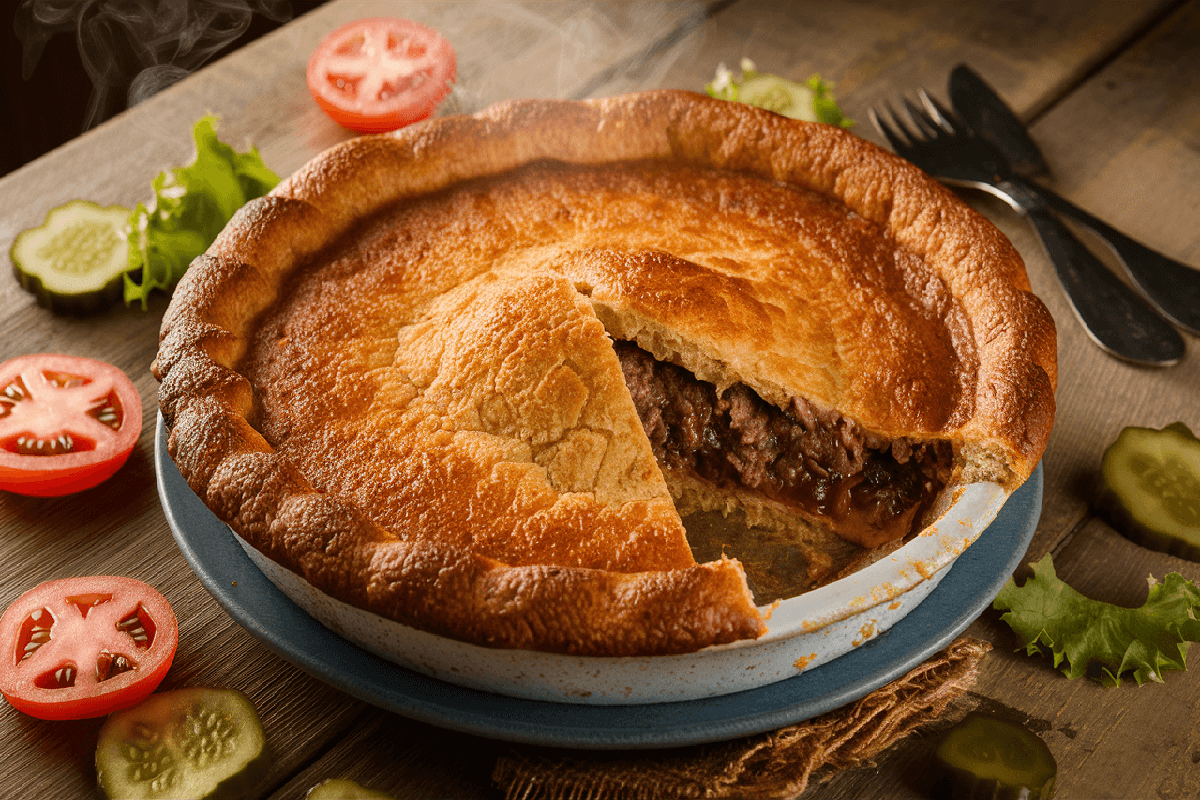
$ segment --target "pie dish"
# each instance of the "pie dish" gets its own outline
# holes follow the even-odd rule
[[[697,562],[682,518],[738,518],[765,552],[782,541],[796,552],[800,588],[830,585],[921,536],[975,485],[1014,491],[1032,472],[1050,435],[1056,377],[1054,324],[1029,285],[1020,257],[997,229],[913,166],[844,131],[686,92],[659,91],[593,101],[517,101],[335,146],[240,212],[178,285],[163,323],[155,373],[171,456],[192,489],[264,564],[283,568],[306,591],[436,637],[478,646],[604,657],[676,655],[763,636],[772,609],[752,592],[736,552]]]

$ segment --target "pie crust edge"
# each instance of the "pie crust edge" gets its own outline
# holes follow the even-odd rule
[[[263,553],[339,599],[410,625],[481,644],[605,655],[665,654],[758,636],[766,629],[737,562],[726,559],[669,571],[631,574],[558,567],[516,567],[426,544],[399,543],[356,508],[316,490],[250,426],[254,391],[238,370],[257,317],[276,301],[290,271],[361,217],[398,200],[549,157],[578,164],[660,157],[745,172],[800,185],[837,198],[856,213],[884,225],[901,245],[926,258],[970,313],[980,358],[973,417],[950,437],[960,449],[961,481],[992,480],[1011,490],[1029,476],[1046,444],[1053,418],[1056,375],[1053,321],[1031,291],[1019,255],[997,229],[915,168],[863,140],[829,126],[791,122],[765,112],[684,92],[660,91],[594,101],[517,101],[493,107],[475,116],[446,118],[385,135],[350,140],[317,157],[267,196],[246,206],[184,276],[164,318],[154,373],[161,382],[160,404],[170,432],[167,448],[187,481],[213,512]]]

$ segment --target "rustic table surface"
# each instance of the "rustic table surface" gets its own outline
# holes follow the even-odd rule
[[[443,31],[459,54],[458,109],[469,111],[508,97],[598,97],[656,86],[702,90],[718,64],[753,58],[761,69],[803,80],[815,72],[832,82],[857,134],[880,142],[867,117],[870,107],[924,87],[943,98],[950,69],[965,61],[985,76],[1026,120],[1051,165],[1053,188],[1155,248],[1195,266],[1200,257],[1200,0],[1107,0],[1085,3],[853,0],[805,3],[722,0],[718,2],[422,2],[335,0],[237,52],[0,180],[0,249],[6,251],[19,231],[40,224],[49,209],[76,197],[130,207],[147,199],[156,172],[192,159],[191,125],[207,111],[220,115],[220,136],[240,148],[253,142],[276,172],[288,174],[347,134],[311,102],[303,77],[307,56],[328,31],[355,18],[387,14],[416,20]],[[165,594],[180,614],[180,647],[164,688],[218,684],[245,690],[261,713],[276,761],[261,796],[293,799],[326,777],[345,776],[404,798],[497,797],[490,775],[497,757],[515,746],[407,719],[331,688],[275,654],[233,620],[202,585],[177,547],[160,503],[153,460],[157,386],[149,371],[166,298],[85,318],[58,317],[43,309],[7,274],[0,276],[0,361],[33,351],[70,353],[110,361],[130,374],[144,402],[144,431],[131,459],[110,482],[75,496],[43,501],[0,492],[0,603],[6,605],[37,582],[71,575],[120,574],[146,580]],[[1200,431],[1200,342],[1188,335],[1185,361],[1170,369],[1136,368],[1101,354],[1076,323],[1048,262],[1025,222],[998,202],[963,193],[1010,237],[1026,260],[1033,285],[1057,321],[1060,371],[1056,425],[1043,461],[1045,485],[1041,518],[1025,562],[1052,552],[1060,576],[1089,596],[1130,607],[1144,602],[1147,576],[1177,571],[1195,581],[1199,566],[1130,543],[1095,513],[1100,456],[1122,427],[1185,422]],[[1108,689],[1091,680],[1068,680],[1044,660],[1017,653],[1012,633],[988,610],[968,631],[994,644],[969,699],[1023,718],[1044,740],[1059,763],[1059,797],[1195,797],[1200,790],[1200,678],[1195,671],[1167,673],[1164,683]],[[0,704],[0,797],[77,798],[94,794],[93,753],[99,721],[56,723],[33,720]],[[823,797],[920,797],[906,776],[929,747],[928,737],[913,736],[896,745],[874,764],[845,771],[809,793]]]

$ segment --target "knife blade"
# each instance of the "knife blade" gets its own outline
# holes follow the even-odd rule
[[[978,136],[992,144],[1007,157],[1014,171],[1024,175],[1047,175],[1050,171],[1039,148],[1026,131],[1025,126],[994,89],[977,73],[965,64],[960,64],[952,70],[949,80],[949,94],[954,110]]]

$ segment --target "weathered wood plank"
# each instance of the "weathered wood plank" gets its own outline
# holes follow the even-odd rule
[[[1191,723],[1200,704],[1200,680],[1194,671],[1164,673],[1164,683],[1149,683],[1140,688],[1127,676],[1120,687],[1108,688],[1087,677],[1071,681],[1054,669],[1050,657],[1027,657],[998,611],[988,611],[967,632],[992,642],[995,649],[984,659],[975,689],[940,723],[896,746],[884,758],[880,769],[862,768],[839,775],[821,790],[821,797],[924,797],[915,777],[946,725],[973,708],[1000,713],[1024,723],[1047,743],[1059,766],[1057,797],[1116,798],[1143,797],[1183,798],[1193,795],[1198,784],[1193,761],[1200,748]],[[1200,578],[1200,566],[1132,544],[1099,520],[1093,520],[1080,529],[1055,559],[1059,577],[1090,598],[1134,608],[1146,602],[1148,575],[1161,579],[1173,570],[1194,581]]]
[[[1051,187],[1155,249],[1200,269],[1200,180],[1200,75],[1193,66],[1200,36],[1200,5],[1191,1],[1110,65],[1097,73],[1036,122],[1031,131],[1044,150],[1053,175]],[[1095,349],[1075,322],[1045,258],[1027,258],[1035,288],[1051,308],[1059,327],[1060,373],[1056,427],[1044,459],[1048,488],[1042,525],[1030,551],[1039,555],[1052,547],[1090,512],[1102,452],[1125,425],[1160,427],[1178,419],[1200,429],[1200,341],[1185,333],[1189,351],[1183,363],[1166,370],[1147,369],[1096,356]],[[1009,212],[997,212],[1004,228],[1025,253],[1036,250],[1026,227]]]
[[[1037,702],[1018,705],[1033,681],[1045,686],[1038,700],[1083,697],[1076,705],[1109,698],[1100,687],[1080,682],[1072,684],[1044,664],[1011,652],[1011,634],[994,620],[999,614],[992,614],[988,623],[977,623],[972,632],[996,642],[996,653],[989,657],[986,677],[981,680],[974,697],[959,704],[958,714],[978,705],[1028,717],[1029,722],[1059,753],[1062,742],[1080,741],[1063,759],[1064,774],[1105,774],[1084,765],[1082,743],[1096,740],[1084,738],[1099,724],[1094,720],[1056,718]],[[1092,29],[1087,40],[1100,43],[1100,50],[1082,58],[1079,51],[1068,46],[1054,53],[1059,73],[1035,59],[1046,57],[1031,46],[1026,64],[1006,52],[1008,70],[990,73],[988,78],[1002,88],[1022,113],[1029,117],[1096,60],[1119,45],[1128,29],[1107,30],[1105,34]],[[878,765],[851,771],[812,791],[822,797],[925,797],[918,776],[938,731],[945,728],[949,720],[886,754]],[[675,44],[665,59],[673,65],[658,77],[652,70],[634,65],[630,73],[640,80],[653,79],[664,85],[687,85],[697,89],[707,77],[716,53],[728,53],[727,63],[734,63],[738,50],[724,38],[732,34],[716,26],[739,13],[740,3],[718,15],[712,25]],[[1050,267],[1027,225],[1005,206],[982,197],[966,195],[980,209],[1004,228],[1030,263],[1036,290],[1045,298],[1060,291]],[[860,96],[890,97],[930,82],[926,75],[935,69],[921,57],[921,48],[913,46],[907,62],[896,61],[886,75],[875,75],[859,93],[851,91],[844,95],[850,115],[866,116],[852,109],[869,107]],[[1087,504],[1069,501],[1077,496],[1077,488],[1065,483],[1051,453],[1047,466],[1049,512],[1041,537],[1049,543],[1061,542],[1089,511]],[[1065,362],[1076,366],[1067,375],[1078,375],[1106,359],[1079,332],[1063,335]],[[1159,388],[1126,379],[1116,383],[1126,396],[1134,393],[1144,405],[1161,401]],[[317,774],[352,768],[352,748],[339,747],[313,771]],[[381,787],[401,787],[401,782],[412,779],[411,766],[401,770],[386,769],[375,778]],[[944,81],[945,72],[959,60],[975,62],[974,53],[940,58],[938,79]],[[808,63],[783,70],[760,59],[760,66],[802,77],[812,68]],[[622,90],[625,73],[618,73],[612,84],[597,88],[595,95]],[[1067,787],[1060,796],[1092,796],[1094,786],[1085,791],[1071,793]],[[1145,583],[1140,578],[1123,596],[1132,598]],[[1064,306],[1055,310],[1057,318],[1073,325]],[[1188,688],[1178,680],[1168,688],[1187,694]],[[1069,499],[1061,510],[1053,504],[1060,495]],[[374,769],[359,771],[364,779],[375,776]],[[1066,460],[1072,437],[1066,437],[1063,456]],[[1085,786],[1064,778],[1064,787]],[[304,779],[286,788],[301,789]],[[1086,423],[1089,415],[1082,412],[1077,418]],[[1153,698],[1146,697],[1146,706],[1153,707]],[[1177,781],[1185,780],[1182,766]],[[775,27],[763,24],[758,30]]]
[[[77,196],[130,206],[149,197],[149,182],[159,170],[191,159],[190,124],[208,110],[222,116],[220,135],[240,147],[255,142],[270,165],[285,174],[348,134],[329,122],[308,98],[302,64],[317,41],[338,23],[381,12],[417,19],[446,32],[459,51],[461,109],[508,97],[599,95],[655,86],[701,89],[718,64],[752,56],[761,68],[803,79],[815,71],[834,81],[859,134],[878,140],[865,121],[869,107],[922,86],[937,90],[959,60],[975,64],[1026,118],[1042,113],[1033,129],[1055,168],[1056,188],[1172,255],[1200,262],[1196,182],[1200,168],[1195,51],[1200,3],[1191,0],[1135,47],[1063,98],[1064,93],[1173,3],[1094,2],[1083,15],[1074,4],[921,2],[738,3],[426,3],[340,0],[296,21],[0,181],[0,249],[6,250],[19,230],[39,223],[48,208]],[[225,685],[246,690],[261,710],[278,762],[268,783],[288,797],[336,772],[405,796],[491,797],[487,776],[499,745],[379,712],[297,671],[232,622],[196,579],[174,545],[155,492],[152,459],[156,385],[148,373],[166,300],[155,298],[148,310],[120,308],[85,320],[45,314],[10,277],[0,279],[0,359],[42,350],[67,351],[111,361],[132,375],[145,404],[143,434],[130,464],[106,486],[59,502],[0,495],[0,603],[42,580],[72,574],[111,572],[143,578],[159,587],[181,613],[182,647],[166,686]],[[1100,452],[1121,425],[1187,420],[1198,428],[1196,354],[1176,370],[1155,372],[1127,367],[1102,356],[1073,325],[1048,264],[1022,222],[1001,206],[971,198],[1011,236],[1029,264],[1032,282],[1060,322],[1061,366],[1058,425],[1046,457],[1045,514],[1031,556],[1060,546],[1090,512],[1091,487]],[[1072,776],[1074,797],[1105,791],[1103,763],[1119,763],[1118,741],[1154,727],[1150,701],[1167,697],[1189,711],[1197,704],[1188,675],[1170,675],[1167,686],[1103,694],[1006,650],[1002,631],[986,618],[976,626],[998,643],[977,690],[984,699],[1034,713],[1034,696],[1061,708],[1044,735]],[[0,785],[17,796],[87,796],[94,777],[90,760],[98,723],[44,723],[1,707],[0,732],[9,749],[0,764]],[[1130,559],[1127,548],[1092,523],[1061,549],[1062,573],[1091,587],[1106,587],[1105,571]],[[878,770],[855,770],[819,790],[822,796],[899,796],[900,775],[920,752],[906,745],[889,754]],[[1160,760],[1164,784],[1128,783],[1138,789],[1194,794],[1192,775]],[[1183,712],[1166,749],[1184,765],[1193,751]],[[1122,715],[1110,730],[1101,709],[1117,696]]]
[[[271,795],[271,800],[286,800],[304,796],[307,791],[321,782],[335,778],[352,780],[367,788],[387,792],[397,799],[420,800],[452,797],[464,800],[491,800],[499,795],[491,783],[491,770],[496,758],[510,748],[507,744],[425,725],[393,714],[372,713],[361,716],[343,738]]]
[[[368,14],[396,14],[421,20],[446,32],[458,46],[463,103],[482,104],[525,92],[550,96],[568,91],[614,60],[650,46],[662,33],[690,23],[704,8],[691,4],[474,4],[472,14],[453,3],[333,3],[217,63],[0,181],[0,245],[6,252],[18,231],[40,223],[49,208],[76,197],[131,206],[150,197],[150,181],[161,170],[192,159],[191,124],[210,110],[221,117],[220,136],[240,148],[257,143],[267,163],[286,175],[322,149],[348,136],[311,103],[304,81],[304,65],[314,45],[338,24]],[[152,462],[157,387],[149,372],[166,299],[156,296],[147,310],[119,307],[89,318],[58,317],[40,309],[7,272],[0,282],[0,361],[27,352],[68,352],[112,362],[130,374],[143,400],[143,432],[128,465],[104,486],[67,499],[41,500],[0,493],[0,602],[6,604],[38,582],[68,575],[114,573],[140,578],[156,586],[176,607],[182,631],[179,652],[164,687],[218,685],[243,689],[260,709],[276,761],[266,785],[277,785],[346,728],[364,705],[293,668],[232,622],[197,580],[175,546],[158,501]],[[3,704],[0,723],[8,749],[0,767],[0,784],[24,796],[85,797],[93,791],[92,759],[98,722],[60,724],[31,720]]]
[[[717,7],[713,18],[699,30],[656,53],[647,62],[636,60],[590,93],[600,95],[656,87],[687,88],[702,92],[719,62],[735,69],[742,58],[751,58],[760,69],[801,81],[816,73],[836,84],[837,95],[849,117],[860,121],[854,132],[879,143],[884,143],[866,120],[869,108],[923,86],[933,90],[943,89],[951,67],[963,61],[982,71],[1026,119],[1060,98],[1081,76],[1123,47],[1127,40],[1169,6],[1169,2],[1130,3],[1112,0],[1091,3],[1084,15],[1075,4],[1023,1],[1003,4],[926,0],[919,2],[852,2],[796,3],[785,0],[742,0]]]
[[[1200,167],[1196,133],[1200,128],[1200,78],[1192,65],[1200,32],[1200,3],[1185,5],[1041,117],[1031,129],[1053,167],[1054,188],[1158,250],[1194,265],[1200,264],[1199,192],[1191,179]],[[1142,369],[1100,357],[1073,321],[1044,259],[1028,258],[1034,285],[1059,320],[1060,382],[1056,428],[1044,459],[1047,488],[1042,521],[1028,556],[1032,561],[1052,550],[1060,577],[1089,597],[1134,608],[1146,600],[1146,576],[1178,571],[1193,582],[1200,578],[1198,565],[1130,543],[1094,514],[1102,452],[1126,424],[1159,427],[1179,419],[1200,428],[1200,374],[1196,338],[1190,336],[1187,361],[1171,370]],[[1192,797],[1199,787],[1195,767],[1200,751],[1192,723],[1200,703],[1200,684],[1193,671],[1166,673],[1165,683],[1107,689],[1090,680],[1067,681],[1047,661],[1012,652],[1014,637],[991,611],[970,629],[997,645],[985,661],[974,699],[1026,719],[1048,744],[1060,764],[1059,797]],[[919,762],[932,745],[917,739],[897,747],[878,774],[862,769],[840,776],[821,792],[834,796],[921,796],[894,790],[888,780],[902,764]],[[979,203],[1025,253],[1036,252],[1036,243],[1024,223],[997,203]]]
[[[1168,671],[1163,676],[1164,683],[1149,683],[1140,688],[1127,676],[1120,687],[1108,688],[1090,679],[1070,681],[1053,669],[1049,658],[1030,658],[1010,650],[1016,642],[1006,625],[995,622],[996,657],[984,668],[976,691],[1023,713],[1047,727],[1043,736],[1060,764],[1060,796],[1067,797],[1187,797],[1197,786],[1193,758],[1198,742],[1192,730],[1193,713],[1200,705],[1200,680],[1195,672]],[[1080,529],[1055,559],[1058,576],[1088,597],[1134,608],[1146,602],[1148,576],[1161,580],[1167,572],[1179,572],[1192,581],[1200,579],[1200,565],[1135,545],[1097,519]],[[982,622],[992,624],[998,614],[988,614]]]

